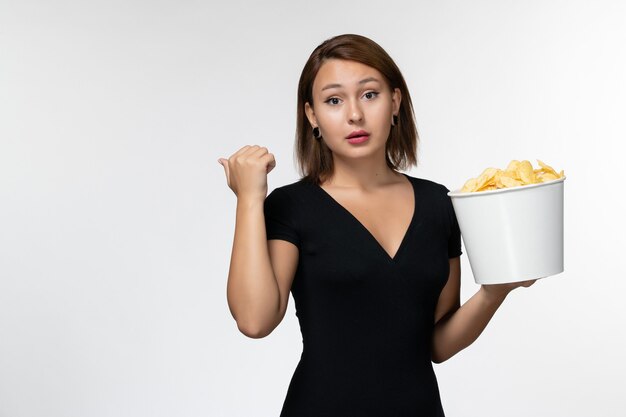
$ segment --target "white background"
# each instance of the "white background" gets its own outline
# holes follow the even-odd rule
[[[413,97],[421,140],[419,166],[408,173],[456,188],[488,166],[504,167],[512,159],[540,159],[565,172],[565,272],[512,293],[477,342],[448,361],[435,367],[447,416],[623,416],[626,277],[624,263],[624,153],[626,102],[626,3],[619,1],[386,1],[367,5],[359,1],[269,2],[1,0],[0,15],[0,416],[94,417],[103,416],[278,416],[302,347],[292,298],[284,321],[270,336],[255,341],[239,333],[226,303],[226,286],[235,217],[235,196],[226,185],[223,167],[216,162],[249,143],[267,146],[279,162],[269,176],[270,189],[298,180],[293,154],[297,80],[309,53],[326,38],[343,33],[359,33],[372,38],[387,50],[403,71]],[[463,301],[477,291],[467,259],[463,254]]]

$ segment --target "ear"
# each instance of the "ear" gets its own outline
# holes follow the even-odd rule
[[[399,88],[395,88],[393,92],[392,93],[392,110],[394,115],[398,115],[400,107],[402,96],[401,92]]]
[[[315,113],[312,107],[309,103],[310,102],[306,102],[305,105],[305,113],[308,119],[310,124],[314,127],[318,126],[317,120],[315,116]]]

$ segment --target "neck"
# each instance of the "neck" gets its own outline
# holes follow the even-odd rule
[[[370,159],[357,159],[345,160],[335,157],[333,174],[324,185],[334,186],[332,187],[358,189],[364,191],[371,191],[399,180],[402,174],[396,172],[387,166],[384,158]]]

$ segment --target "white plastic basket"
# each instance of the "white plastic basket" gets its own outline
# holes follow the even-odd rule
[[[475,282],[479,284],[491,284],[517,282],[531,279],[542,278],[564,272],[564,177],[549,182],[480,192],[462,193],[457,190],[448,193],[452,201],[474,277]]]

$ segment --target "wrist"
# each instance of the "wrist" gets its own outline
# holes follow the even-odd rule
[[[491,304],[500,304],[504,301],[508,294],[509,294],[510,290],[500,287],[496,284],[497,285],[481,285],[480,291],[484,300]]]
[[[241,195],[243,196],[238,196],[237,201],[237,205],[246,208],[253,208],[259,206],[263,207],[265,199],[266,198],[262,196],[246,195]]]

